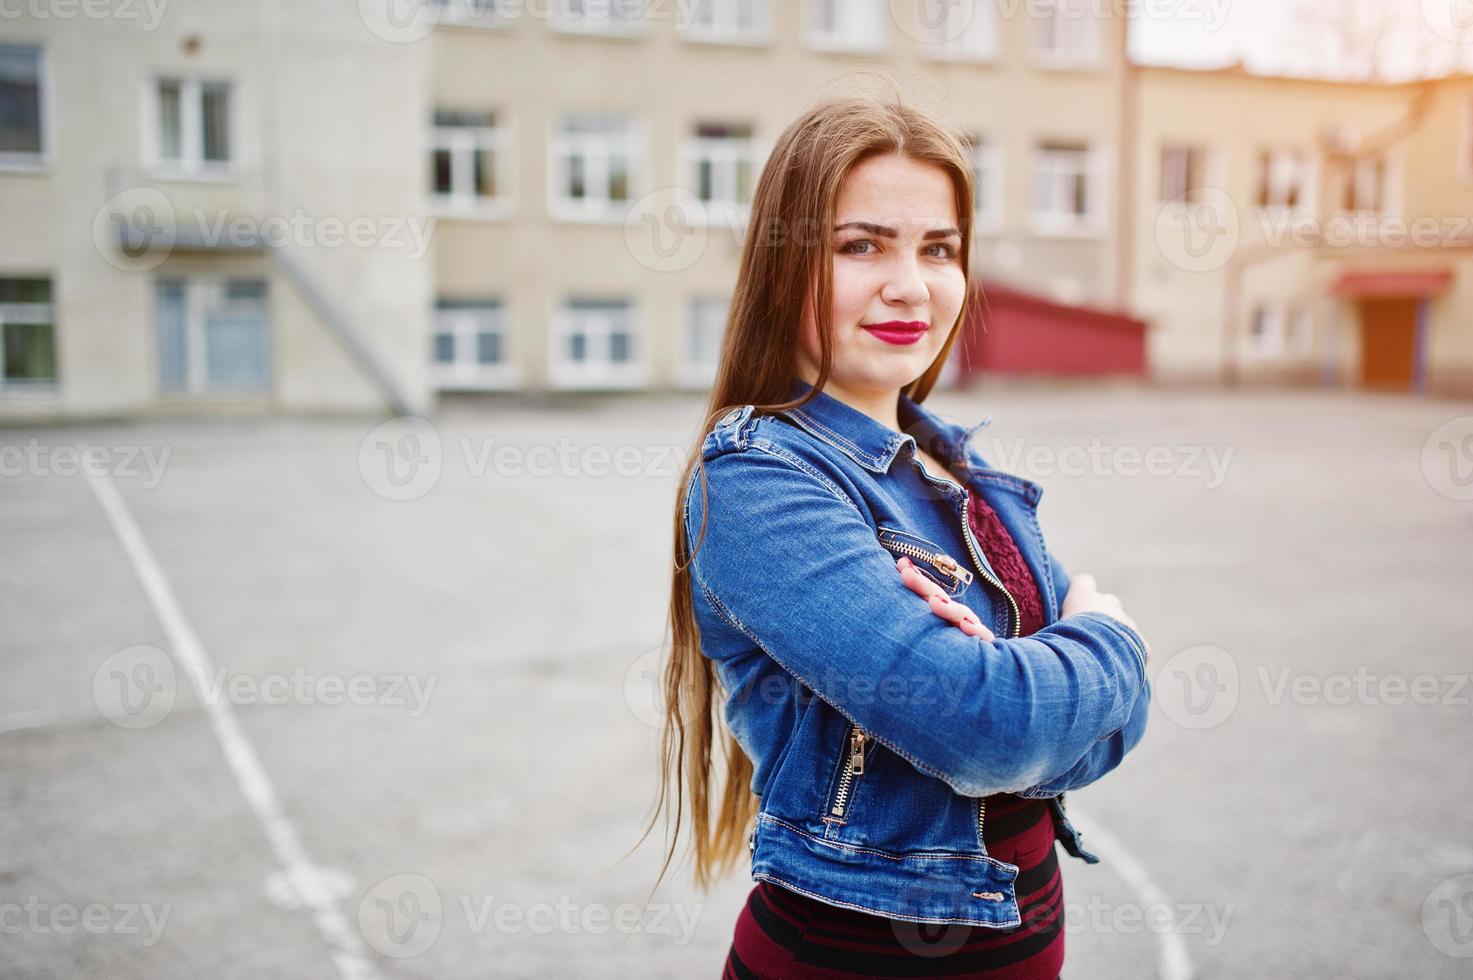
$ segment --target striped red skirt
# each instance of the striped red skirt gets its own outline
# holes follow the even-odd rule
[[[839,980],[843,978],[947,977],[956,980],[1058,980],[1064,955],[1062,879],[1054,847],[1054,826],[1047,802],[1001,794],[988,798],[984,835],[989,855],[1020,867],[1015,887],[1022,920],[1019,926],[1003,929],[953,924],[939,925],[911,923],[834,906],[765,881],[756,882],[738,919],[722,980]]]

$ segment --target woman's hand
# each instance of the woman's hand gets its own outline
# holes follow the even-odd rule
[[[975,613],[964,604],[952,601],[938,585],[919,571],[908,558],[902,557],[897,560],[897,567],[904,584],[919,596],[927,599],[933,612],[942,619],[955,625],[968,635],[990,640],[995,638],[994,634],[980,622]]]
[[[1145,640],[1144,634],[1132,619],[1125,613],[1118,597],[1112,594],[1098,592],[1094,577],[1086,572],[1071,577],[1069,589],[1063,603],[1061,616],[1064,617],[1088,611],[1100,612],[1118,620],[1136,631]],[[1149,659],[1149,644],[1147,640],[1146,645],[1146,659]]]

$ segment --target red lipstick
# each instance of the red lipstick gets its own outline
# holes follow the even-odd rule
[[[926,334],[929,328],[925,321],[890,321],[885,323],[869,324],[861,324],[863,328],[888,343],[900,345],[913,344]]]

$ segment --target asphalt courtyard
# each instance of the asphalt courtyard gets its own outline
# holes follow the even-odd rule
[[[662,853],[658,831],[628,858],[656,791],[655,677],[667,596],[675,480],[703,403],[693,397],[588,397],[531,406],[503,400],[450,402],[429,424],[373,419],[188,420],[0,430],[0,976],[63,978],[252,978],[717,977],[750,880],[741,871],[705,895],[674,874],[644,907]],[[1064,858],[1068,978],[1459,977],[1473,976],[1473,606],[1473,403],[1332,392],[1177,392],[1109,386],[1013,386],[934,396],[933,408],[967,424],[993,416],[975,443],[993,463],[1043,484],[1040,518],[1054,552],[1119,596],[1152,642],[1153,718],[1144,742],[1113,775],[1069,798],[1099,865]]]

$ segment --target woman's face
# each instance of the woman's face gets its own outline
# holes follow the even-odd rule
[[[831,239],[833,255],[833,359],[827,384],[858,399],[885,399],[921,375],[938,355],[960,310],[966,289],[966,274],[960,259],[961,240],[951,177],[941,166],[887,153],[867,158],[851,168],[839,190]],[[811,295],[806,299],[799,334],[798,366],[800,375],[810,383],[817,379],[820,349]]]

